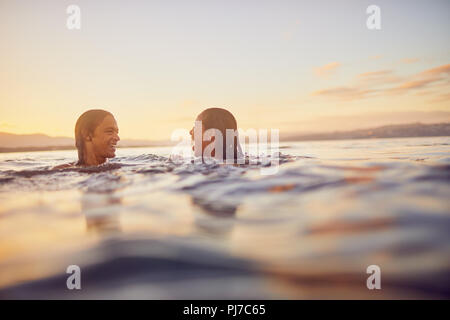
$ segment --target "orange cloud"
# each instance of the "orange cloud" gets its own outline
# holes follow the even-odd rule
[[[328,77],[335,73],[338,67],[339,67],[342,65],[338,62],[331,62],[331,63],[324,65],[320,67],[315,68],[315,74],[320,77]]]
[[[390,89],[391,92],[398,93],[404,93],[411,90],[425,88],[423,87],[428,87],[433,84],[437,84],[443,81],[447,80],[447,84],[449,84],[450,64],[437,67],[423,71],[413,76],[411,80],[404,82],[398,86]]]
[[[420,59],[418,58],[405,58],[400,61],[403,63],[409,64],[414,63],[420,61]]]
[[[420,73],[419,75],[435,75],[450,74],[450,64],[445,65],[441,66],[426,70]]]
[[[401,94],[409,92],[413,90],[418,90],[431,87],[446,86],[450,86],[450,64],[448,64],[426,70],[411,76],[406,79],[396,76],[392,70],[384,70],[361,73],[356,76],[356,83],[351,86],[344,86],[324,89],[312,92],[313,96],[326,96],[336,98],[342,100],[347,100],[360,99],[380,94]],[[394,82],[397,86],[386,87],[387,84],[393,84]]]
[[[366,97],[370,94],[375,92],[374,90],[370,90],[353,87],[337,87],[333,88],[320,90],[313,92],[312,95],[317,96],[325,96],[337,98],[341,100],[346,100],[361,99]]]
[[[382,76],[392,74],[393,71],[391,70],[380,70],[382,71],[368,72],[362,73],[357,76],[357,77],[362,78],[369,78]]]
[[[402,81],[402,79],[394,74],[393,70],[381,70],[379,71],[375,71],[362,73],[357,75],[357,81],[366,83],[367,85],[371,84],[372,85],[380,84],[395,83]]]
[[[434,81],[433,79],[428,79],[430,80],[424,80],[410,81],[406,82],[395,88],[393,88],[393,90],[400,89],[412,89],[421,88]]]

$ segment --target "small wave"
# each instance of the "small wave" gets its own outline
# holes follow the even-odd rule
[[[450,174],[448,151],[438,146],[406,148],[403,140],[389,144],[402,160],[390,159],[392,155],[375,141],[366,142],[358,148],[344,149],[351,141],[335,145],[330,142],[298,148],[293,145],[288,154],[278,154],[266,160],[248,154],[243,164],[228,165],[216,162],[177,161],[171,157],[147,153],[135,156],[135,149],[99,167],[74,167],[57,170],[50,170],[63,158],[65,164],[74,160],[69,157],[36,155],[36,164],[14,167],[1,162],[0,181],[0,220],[18,229],[4,231],[5,238],[14,233],[20,248],[9,251],[7,262],[2,262],[0,279],[13,279],[8,273],[16,274],[18,280],[10,281],[13,286],[0,294],[17,295],[40,291],[48,298],[60,285],[64,268],[54,268],[55,259],[40,259],[34,270],[47,270],[43,264],[47,261],[58,277],[34,272],[38,282],[19,285],[28,263],[19,263],[19,257],[47,253],[70,264],[79,262],[69,251],[78,249],[84,258],[83,271],[96,291],[93,296],[99,297],[109,292],[116,296],[129,291],[127,286],[141,285],[139,293],[160,287],[177,297],[187,297],[189,292],[178,293],[186,284],[179,285],[174,279],[187,281],[195,288],[209,288],[212,280],[229,283],[231,278],[248,279],[256,275],[255,268],[276,273],[294,288],[302,292],[301,284],[322,285],[329,290],[329,284],[340,282],[346,274],[352,284],[361,287],[361,274],[366,270],[360,265],[380,264],[384,270],[384,293],[389,285],[417,289],[420,295],[448,296],[448,290],[440,292],[442,284],[440,274],[449,274],[448,257],[449,230],[450,225],[448,201]],[[276,175],[263,175],[260,169],[270,164],[270,160],[278,160],[279,166]],[[67,231],[67,241],[78,243],[76,249],[64,242]],[[399,274],[405,275],[396,283],[389,280]],[[235,264],[236,256],[242,258],[244,265]],[[181,235],[183,239],[175,245],[171,242]],[[142,236],[143,241],[132,241],[136,235]],[[56,243],[61,243],[61,251],[54,250]],[[228,298],[233,290],[229,289],[223,296]],[[160,242],[151,240],[153,236],[164,240]],[[248,292],[259,292],[253,285]],[[160,290],[151,297],[162,297]],[[187,273],[179,274],[180,266]]]
[[[417,182],[424,181],[428,181],[430,182],[435,181],[450,182],[450,165],[433,165],[435,166],[430,166],[425,168],[425,170],[424,170],[414,177],[412,180]]]

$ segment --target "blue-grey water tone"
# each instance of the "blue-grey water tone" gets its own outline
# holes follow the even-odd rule
[[[232,299],[407,298],[450,298],[450,137],[281,143],[280,167],[275,175],[262,175],[260,165],[244,166],[178,163],[169,158],[171,148],[140,148],[118,149],[116,158],[97,168],[74,168],[52,171],[53,166],[75,160],[76,151],[59,151],[0,154],[0,298],[69,299],[73,298],[196,299]],[[70,265],[81,266],[81,290],[68,290],[66,268]],[[381,269],[381,290],[368,290],[366,267],[377,264]]]

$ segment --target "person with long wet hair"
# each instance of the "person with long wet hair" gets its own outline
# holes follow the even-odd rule
[[[242,152],[239,141],[237,129],[237,122],[232,113],[225,109],[221,108],[208,108],[201,112],[196,118],[194,127],[190,132],[194,144],[193,149],[196,156],[201,156],[203,160],[205,156],[210,156],[222,160],[235,160],[242,156]],[[218,135],[222,137],[221,141],[216,140]],[[232,134],[227,138],[227,131]],[[218,134],[214,134],[211,129],[215,130]]]
[[[94,166],[102,164],[106,162],[108,158],[114,158],[117,142],[121,139],[118,135],[119,130],[114,116],[110,112],[99,109],[93,109],[83,113],[78,119],[75,126],[75,144],[78,151],[78,161],[74,163],[57,166],[55,169],[59,169],[69,167],[74,165],[79,166]]]

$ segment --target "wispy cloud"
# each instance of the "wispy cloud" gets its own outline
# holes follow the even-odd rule
[[[341,65],[339,62],[332,62],[325,65],[318,67],[317,66],[314,70],[316,75],[320,77],[329,77],[334,74]]]
[[[405,82],[398,86],[391,89],[391,90],[396,91],[407,91],[410,89],[415,89],[422,88],[431,83],[434,82],[434,79],[422,79],[424,80],[419,80],[409,81]]]
[[[450,74],[450,64],[446,64],[448,65],[444,65],[430,69],[425,70],[411,77],[411,79],[404,82],[397,86],[393,88],[389,89],[390,92],[402,94],[416,89],[420,89],[431,86],[431,85],[443,82],[448,82]]]
[[[436,88],[440,86],[450,86],[450,64],[448,64],[422,71],[409,77],[402,77],[395,75],[394,70],[381,70],[362,73],[357,75],[353,84],[348,86],[343,86],[324,89],[312,92],[312,96],[324,96],[334,98],[341,100],[347,100],[362,99],[370,96],[392,94],[403,94],[415,91],[432,88]]]
[[[400,61],[403,63],[410,64],[415,63],[421,60],[418,58],[405,58]]]
[[[393,73],[393,70],[380,70],[382,71],[378,71],[368,72],[362,73],[357,75],[358,78],[371,78],[383,76],[390,75]]]
[[[441,66],[426,70],[420,73],[419,75],[442,75],[444,74],[449,75],[450,73],[450,64],[446,64]]]
[[[362,73],[357,75],[356,78],[357,82],[368,86],[373,85],[379,85],[386,84],[397,83],[402,81],[402,78],[396,75],[395,75],[393,70],[382,70],[378,71],[374,71]]]
[[[341,100],[347,100],[362,99],[375,92],[374,90],[364,89],[356,87],[336,87],[328,89],[319,90],[312,93],[312,95],[317,96],[326,96],[340,99]]]

